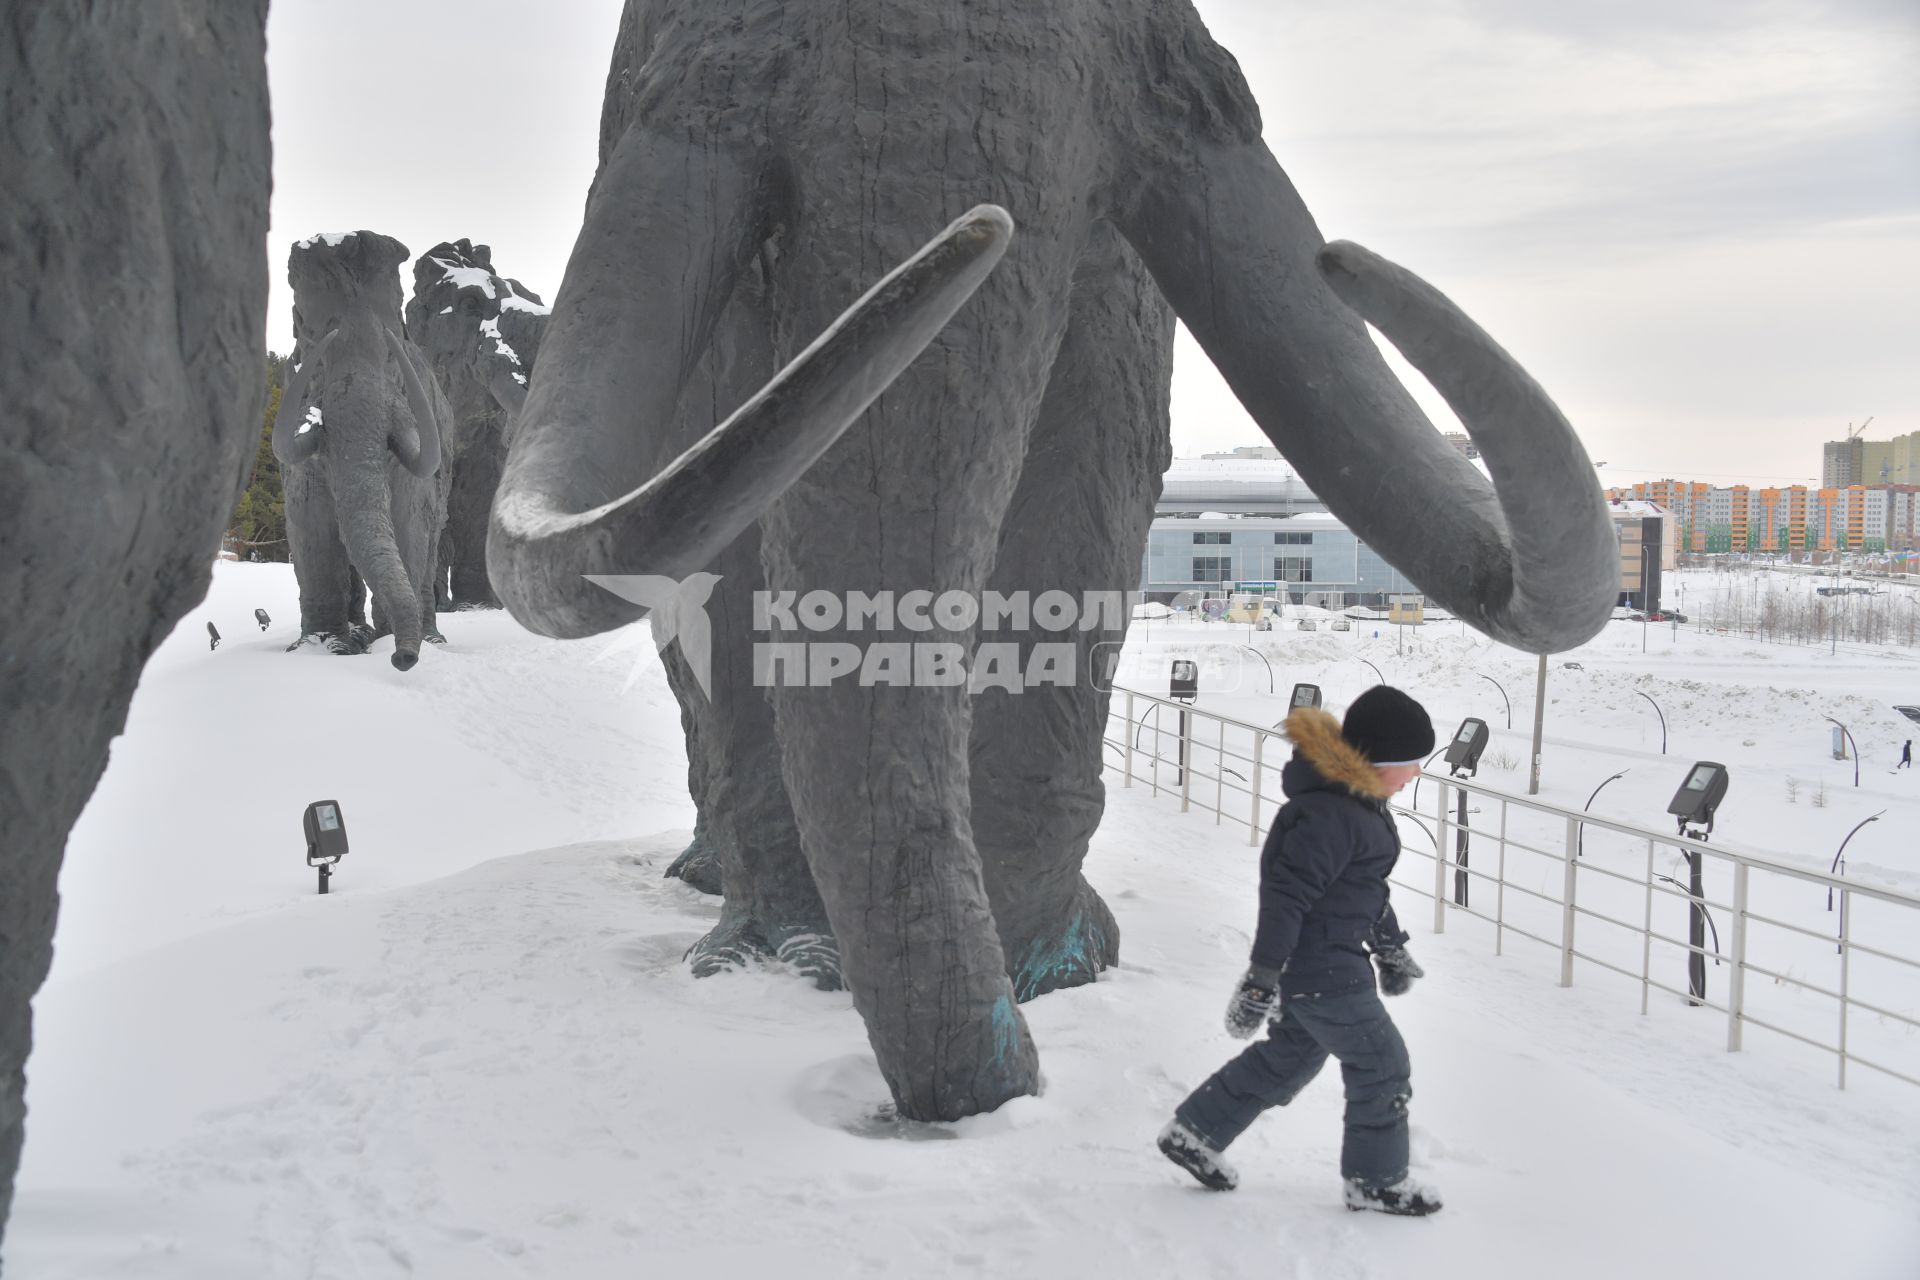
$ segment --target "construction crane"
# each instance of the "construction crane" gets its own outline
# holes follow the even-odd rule
[[[1851,441],[1859,438],[1874,419],[1874,415],[1870,415],[1856,429],[1850,425],[1845,439]]]

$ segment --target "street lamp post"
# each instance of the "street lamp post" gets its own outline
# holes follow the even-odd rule
[[[1274,680],[1274,674],[1269,660],[1257,649],[1249,645],[1241,645],[1240,648],[1260,658],[1268,670],[1270,687],[1269,694],[1275,693]]]
[[[1620,771],[1612,775],[1598,785],[1583,806],[1583,813],[1590,811],[1591,805],[1605,786],[1629,773],[1631,768]],[[1577,856],[1584,856],[1584,836],[1585,824],[1581,823],[1577,839]]]
[[[1860,830],[1870,823],[1879,819],[1887,811],[1883,810],[1863,820],[1854,827],[1843,840],[1830,867],[1830,874],[1842,874],[1844,849],[1853,837]],[[1833,887],[1829,885],[1827,909],[1833,911]]]
[[[1383,675],[1375,664],[1363,658],[1356,659],[1366,665],[1374,672],[1379,683],[1384,685],[1386,682]]]
[[[1662,732],[1662,738],[1661,755],[1667,754],[1667,728],[1663,712],[1657,703],[1648,695],[1637,689],[1631,691],[1646,700],[1653,706],[1659,719]]]
[[[1475,674],[1495,685],[1496,689],[1501,692],[1506,709],[1506,727],[1511,730],[1511,704],[1506,692],[1499,682],[1492,677],[1485,674],[1476,672]]]
[[[1852,739],[1850,731],[1846,725],[1830,716],[1824,718],[1841,729],[1845,740],[1854,758],[1854,784],[1856,788],[1860,785],[1859,762],[1859,754],[1856,742]]]

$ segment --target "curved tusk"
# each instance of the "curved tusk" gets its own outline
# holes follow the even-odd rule
[[[406,350],[406,344],[389,328],[384,330],[389,349],[400,365],[402,383],[416,425],[412,432],[401,431],[389,437],[389,446],[409,472],[420,478],[431,477],[440,465],[440,430],[430,394],[422,382],[422,377]]]
[[[1486,601],[1488,622],[1509,634],[1534,634],[1550,612],[1573,609],[1573,615],[1551,618],[1551,629],[1574,632],[1591,623],[1587,638],[1605,627],[1617,596],[1618,554],[1604,497],[1586,451],[1552,399],[1503,348],[1441,292],[1411,272],[1350,241],[1334,241],[1315,256],[1321,274],[1340,300],[1381,331],[1438,390],[1476,443],[1487,466],[1509,538],[1510,583],[1506,601]],[[1567,582],[1607,584],[1583,603],[1564,599]],[[1572,646],[1559,637],[1550,652]]]
[[[305,460],[318,452],[322,439],[322,430],[307,422],[306,392],[339,330],[329,331],[309,352],[304,354],[283,388],[279,409],[276,415],[272,436],[272,450],[283,466]],[[292,426],[296,419],[302,426]]]
[[[1593,467],[1565,418],[1517,363],[1441,294],[1411,274],[1353,245],[1326,246],[1302,200],[1263,144],[1201,142],[1197,165],[1141,182],[1124,230],[1170,300],[1246,408],[1321,500],[1369,546],[1447,609],[1495,639],[1527,651],[1546,654],[1578,646],[1605,627],[1618,592],[1617,544]],[[1481,447],[1494,484],[1447,444],[1385,363],[1357,316],[1375,322],[1445,394]]]
[[[1014,224],[1004,209],[983,204],[968,212],[866,292],[760,391],[652,479],[625,496],[586,511],[570,511],[532,481],[523,448],[515,447],[494,505],[488,545],[489,576],[512,615],[534,631],[564,639],[593,634],[643,617],[645,609],[604,590],[582,594],[579,579],[588,574],[682,578],[705,567],[819,458],[931,341],[998,263],[1009,242]]]

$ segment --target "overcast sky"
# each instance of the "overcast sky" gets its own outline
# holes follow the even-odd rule
[[[1418,271],[1464,306],[1552,392],[1613,484],[1665,476],[1763,484],[1819,479],[1820,443],[1873,416],[1869,439],[1920,428],[1920,2],[1892,0],[1197,0],[1216,38],[1237,56],[1262,106],[1266,139],[1331,238],[1354,239]],[[268,33],[275,148],[269,346],[285,351],[292,331],[284,266],[290,242],[314,232],[366,228],[396,236],[416,252],[460,236],[493,245],[496,268],[552,300],[571,248],[594,166],[600,98],[621,0],[274,0]],[[1184,333],[1177,353],[1172,412],[1179,455],[1265,441]],[[1423,381],[1399,366],[1438,424],[1454,425]]]

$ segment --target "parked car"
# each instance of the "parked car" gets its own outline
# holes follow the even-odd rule
[[[1316,620],[1308,618],[1301,618],[1296,621],[1296,626],[1298,630],[1307,631],[1317,631],[1317,624]]]
[[[1689,621],[1688,616],[1679,611],[1667,611],[1665,615],[1666,620],[1683,624]]]
[[[1338,632],[1352,631],[1352,625],[1351,621],[1345,618],[1337,618],[1332,621],[1330,625],[1330,630]]]

